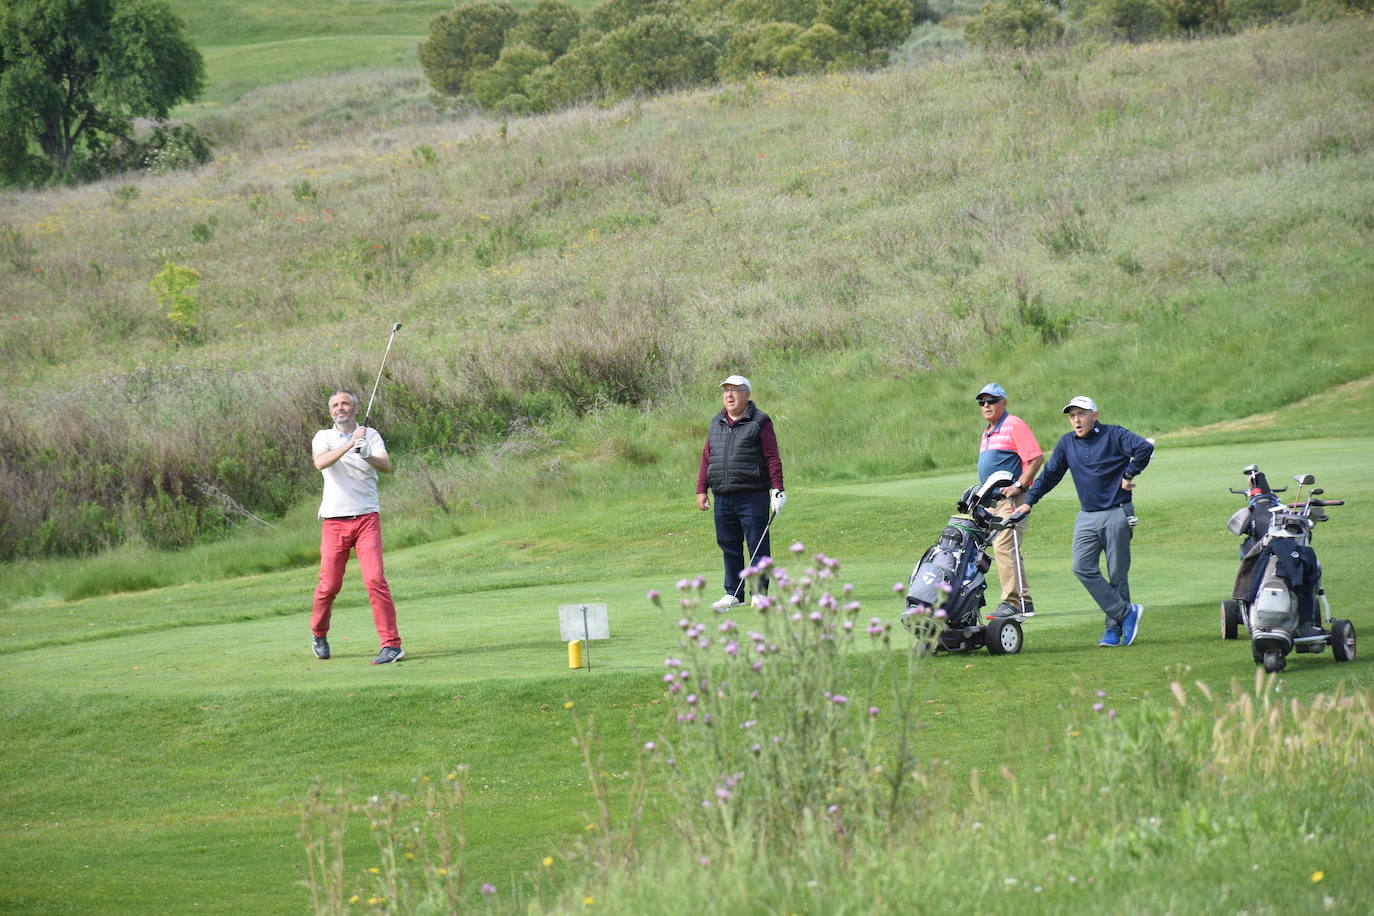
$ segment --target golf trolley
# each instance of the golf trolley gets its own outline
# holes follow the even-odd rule
[[[1283,670],[1290,652],[1320,654],[1329,643],[1336,662],[1352,661],[1356,654],[1356,632],[1350,620],[1332,618],[1321,580],[1321,568],[1310,542],[1315,524],[1328,519],[1324,507],[1344,505],[1343,500],[1317,500],[1324,490],[1313,487],[1304,500],[1301,488],[1315,484],[1314,475],[1303,474],[1293,477],[1299,488],[1292,505],[1285,505],[1277,495],[1288,488],[1272,489],[1256,464],[1244,468],[1250,487],[1229,491],[1247,497],[1247,505],[1233,514],[1226,527],[1232,534],[1244,538],[1240,550],[1241,562],[1231,598],[1221,602],[1221,626],[1223,639],[1236,639],[1242,624],[1250,634],[1253,660],[1271,673]]]
[[[925,651],[970,652],[986,646],[992,655],[1019,654],[1023,645],[1022,614],[981,620],[980,611],[985,605],[986,575],[991,563],[990,543],[1005,527],[1012,527],[1014,547],[1020,552],[1016,529],[987,508],[1002,496],[1002,488],[1012,482],[1012,474],[998,470],[982,484],[967,488],[957,504],[958,514],[949,519],[937,542],[924,553],[909,578],[902,623],[916,638]]]

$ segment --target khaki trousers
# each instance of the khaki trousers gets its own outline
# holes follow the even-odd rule
[[[1019,609],[1023,600],[1030,601],[1031,597],[1023,565],[1013,543],[1013,533],[1023,543],[1027,519],[1023,519],[1013,528],[1003,529],[992,541],[1001,589],[1001,600]],[[993,514],[1004,519],[1009,518],[1015,509],[1025,503],[1025,493],[1020,493],[1014,497],[999,500],[992,508]]]

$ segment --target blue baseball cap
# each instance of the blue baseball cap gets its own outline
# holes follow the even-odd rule
[[[1002,386],[994,382],[990,382],[983,387],[974,398],[978,399],[988,395],[999,399],[1006,399],[1006,391]]]

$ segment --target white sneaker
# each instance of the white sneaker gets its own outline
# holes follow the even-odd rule
[[[743,603],[734,594],[726,594],[711,605],[712,609],[718,611],[723,611],[728,610]]]
[[[754,594],[751,600],[751,606],[755,609],[757,609],[764,605],[764,603],[769,601],[768,596],[761,594]]]

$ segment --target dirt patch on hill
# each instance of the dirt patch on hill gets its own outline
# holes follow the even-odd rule
[[[1191,438],[1214,433],[1244,431],[1266,428],[1278,421],[1279,411],[1270,411],[1198,427],[1184,428],[1167,434],[1170,439]],[[1356,397],[1374,384],[1374,374],[1336,387],[1304,399],[1291,405],[1286,405],[1284,409],[1309,407],[1334,400],[1344,400]]]

